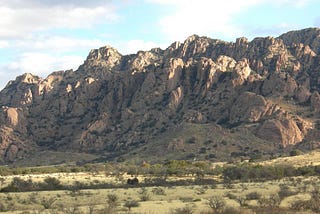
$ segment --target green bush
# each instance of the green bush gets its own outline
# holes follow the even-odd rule
[[[290,152],[290,156],[296,156],[301,155],[304,153],[300,150],[296,149],[291,151]]]
[[[54,177],[49,177],[45,178],[43,183],[42,184],[42,188],[45,190],[60,190],[62,187],[60,180]]]

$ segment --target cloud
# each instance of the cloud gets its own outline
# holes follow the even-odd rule
[[[31,73],[40,76],[44,78],[48,75],[54,71],[67,70],[71,69],[76,70],[84,61],[84,57],[77,55],[55,55],[52,53],[46,53],[30,52],[28,53],[24,53],[17,57],[15,61],[0,63],[0,91],[6,85],[8,81],[17,78],[15,77],[24,73]]]
[[[0,87],[2,88],[7,81],[22,73],[29,72],[43,76],[43,77],[55,70],[75,69],[83,62],[84,56],[92,48],[105,45],[101,40],[92,38],[81,39],[72,34],[65,35],[57,33],[57,29],[71,31],[75,29],[83,29],[87,30],[93,28],[98,24],[115,22],[119,18],[116,9],[116,1],[112,0],[97,0],[93,1],[81,0],[70,0],[66,1],[62,0],[0,0],[0,12],[1,16],[0,23],[0,55],[5,56],[0,59]]]
[[[106,44],[102,41],[98,39],[82,39],[70,37],[54,36],[55,35],[51,36],[32,36],[28,38],[24,39],[20,39],[16,40],[14,44],[11,45],[11,47],[16,49],[20,49],[24,51],[40,51],[57,52],[55,51],[62,52],[71,52],[85,50],[89,50],[92,48],[103,46]]]
[[[7,38],[18,37],[23,38],[37,31],[58,28],[89,28],[96,24],[104,22],[111,22],[117,20],[118,18],[113,5],[106,5],[91,7],[72,6],[66,7],[62,5],[57,5],[50,7],[42,7],[38,6],[30,7],[12,7],[12,4],[0,4],[0,12],[1,16],[0,23],[0,38]]]
[[[295,1],[287,0],[248,0],[244,1],[234,0],[225,0],[221,1],[215,0],[191,0],[187,1],[183,0],[146,0],[146,2],[160,5],[168,8],[170,12],[159,20],[158,24],[163,32],[169,40],[183,40],[192,34],[204,35],[234,40],[236,37],[243,36],[249,29],[243,27],[235,24],[235,20],[236,15],[251,8],[265,4],[272,5],[279,7],[302,7],[316,0],[299,0]]]
[[[116,2],[113,0],[97,0],[93,1],[83,0],[67,0],[69,1],[61,0],[27,0],[29,1],[23,0],[0,0],[0,5],[5,5],[9,7],[16,8],[36,8],[34,7],[41,8],[48,8],[56,6],[71,7],[94,7],[104,5],[113,4]]]
[[[70,38],[61,38],[53,37],[46,40],[34,41],[29,45],[33,47],[33,50],[25,44],[19,44],[19,46],[26,46],[25,48],[33,51],[29,52],[25,52],[18,56],[15,61],[3,64],[0,64],[0,90],[6,85],[8,81],[13,79],[22,73],[31,73],[43,77],[45,77],[54,71],[60,70],[77,69],[84,61],[85,57],[80,54],[66,55],[58,55],[59,49],[65,44],[67,45],[66,50],[73,49],[80,46],[85,49],[97,48],[105,44],[98,40],[78,40]],[[150,50],[151,48],[158,47],[165,48],[168,44],[158,44],[150,41],[136,40],[131,40],[127,42],[119,42],[115,45],[122,54],[128,54],[135,53],[139,50]],[[51,48],[56,48],[57,52],[50,52],[44,51]],[[56,43],[59,47],[54,47]]]
[[[169,45],[167,44],[159,44],[151,41],[137,40],[129,40],[131,41],[124,42],[120,42],[117,44],[115,44],[116,48],[118,49],[121,54],[131,54],[136,53],[136,52],[141,50],[143,51],[147,51],[153,48],[155,48],[159,47],[163,49],[167,47]]]
[[[83,62],[83,57],[77,56],[53,56],[52,54],[40,53],[30,52],[32,53],[25,53],[20,56],[18,60],[2,66],[2,68],[7,68],[5,69],[12,72],[17,71],[14,73],[23,71],[25,73],[30,73],[44,77],[54,71],[60,70],[75,69]]]
[[[244,8],[257,4],[260,1],[256,0],[241,1],[235,0],[214,1],[200,0],[191,0],[187,2],[182,0],[172,1],[167,0],[163,1],[157,0],[148,0],[149,2],[168,5],[172,8],[174,12],[162,18],[159,23],[164,34],[171,40],[181,40],[194,33],[201,35],[222,35],[226,37],[232,37],[235,35],[241,35],[241,29],[232,24],[232,16]]]
[[[5,48],[9,47],[9,42],[7,41],[1,41],[0,39],[0,50],[1,48]]]

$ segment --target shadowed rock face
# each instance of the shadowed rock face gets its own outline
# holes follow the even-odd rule
[[[0,93],[0,158],[1,162],[13,161],[35,150],[55,150],[99,153],[110,153],[125,152],[129,149],[142,147],[147,144],[152,144],[154,140],[183,123],[218,124],[224,129],[251,127],[247,130],[260,138],[276,145],[285,147],[303,142],[310,130],[315,130],[320,108],[320,99],[319,92],[320,84],[319,29],[307,29],[287,33],[277,38],[270,37],[253,39],[250,43],[246,38],[238,38],[235,44],[194,35],[186,39],[184,43],[175,42],[164,50],[156,48],[149,51],[123,56],[117,50],[108,46],[92,50],[83,64],[75,71],[54,72],[45,79],[29,74],[25,74],[10,82]],[[296,111],[303,107],[310,115]]]

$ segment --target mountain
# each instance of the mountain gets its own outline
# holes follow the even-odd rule
[[[168,159],[195,159],[226,160],[252,157],[275,156],[294,148],[311,149],[319,147],[320,77],[320,28],[312,28],[286,33],[277,38],[270,37],[253,39],[239,38],[234,43],[193,35],[187,38],[183,43],[175,42],[164,50],[157,48],[128,55],[122,55],[115,49],[109,46],[91,50],[86,60],[76,71],[71,70],[55,72],[44,79],[28,73],[17,77],[14,81],[10,81],[0,93],[0,161],[6,163],[35,159],[40,154],[65,153],[69,155],[73,153],[93,154],[100,160],[115,160],[120,161],[129,159],[154,161]]]

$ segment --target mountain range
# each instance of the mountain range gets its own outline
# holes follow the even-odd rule
[[[157,48],[128,55],[123,55],[114,48],[107,46],[91,50],[83,64],[75,71],[71,70],[54,72],[45,78],[26,73],[9,82],[0,94],[0,163],[5,164],[37,159],[42,154],[46,157],[51,156],[80,154],[75,158],[81,162],[88,153],[96,160],[114,160],[118,161],[133,160],[159,161],[169,159],[206,159],[214,161],[277,156],[294,149],[314,149],[319,147],[320,134],[319,130],[320,94],[320,28],[309,28],[301,30],[288,32],[278,37],[255,38],[251,41],[245,38],[239,38],[234,42],[230,42],[193,35],[187,38],[183,43],[175,42],[164,50]],[[56,158],[51,164],[63,162],[64,158]]]

